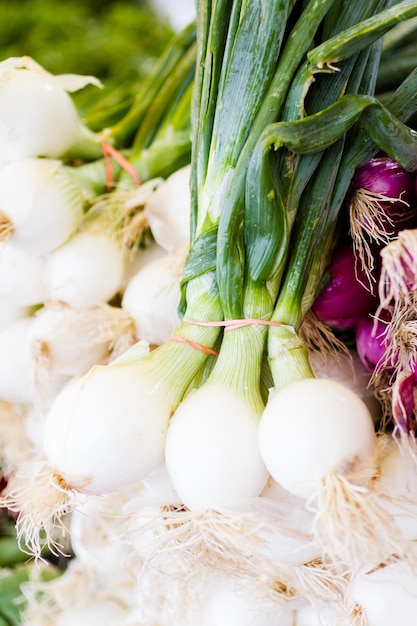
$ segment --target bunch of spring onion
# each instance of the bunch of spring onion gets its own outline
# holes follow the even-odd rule
[[[416,79],[414,72],[384,106],[373,96],[382,35],[398,22],[417,14],[416,2],[404,2],[391,9],[380,3],[270,1],[200,3],[197,12],[197,69],[192,102],[191,233],[182,279],[181,322],[164,343],[150,353],[146,342],[138,342],[109,363],[96,362],[86,374],[75,373],[54,398],[41,426],[41,455],[15,472],[1,502],[17,513],[18,536],[38,558],[44,541],[55,551],[66,550],[57,531],[65,527],[70,509],[77,552],[77,516],[96,499],[128,498],[120,511],[99,514],[99,519],[118,523],[107,535],[129,547],[125,562],[136,594],[145,589],[145,605],[165,581],[179,580],[179,597],[185,590],[180,582],[192,580],[199,595],[210,572],[220,579],[219,589],[208,584],[209,601],[200,603],[208,613],[196,623],[215,623],[215,598],[237,589],[250,601],[235,611],[241,621],[253,612],[263,625],[266,606],[276,622],[293,618],[284,611],[307,602],[336,606],[353,621],[356,597],[349,587],[360,568],[376,568],[394,556],[407,563],[409,545],[390,507],[391,489],[374,483],[385,455],[367,407],[349,388],[314,376],[300,331],[323,284],[324,273],[336,241],[340,214],[355,169],[381,149],[408,171],[417,169],[416,133],[403,124],[417,104],[407,96]],[[173,127],[160,122],[161,110],[152,85],[147,88],[154,104],[144,116],[132,144],[133,163],[142,180],[161,175],[153,155],[165,156]],[[178,599],[150,616],[121,590],[128,613],[124,623],[167,623],[179,607]],[[113,203],[103,201],[86,217],[87,234],[112,213]],[[64,616],[65,578],[51,601],[56,623]],[[189,84],[185,91],[176,91],[173,119],[190,97]],[[167,95],[172,84],[166,79],[156,92]],[[120,182],[131,191],[130,175],[121,173]],[[195,615],[181,615],[182,623],[195,623]],[[130,113],[137,123],[141,113],[139,104]],[[151,498],[149,491],[162,474],[162,480]],[[78,615],[87,607],[81,597]],[[196,608],[186,593],[191,612]],[[28,612],[30,624],[37,614]]]

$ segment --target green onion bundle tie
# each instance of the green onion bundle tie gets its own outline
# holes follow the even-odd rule
[[[247,326],[252,325],[282,326],[283,324],[277,321],[261,319],[246,318],[242,319],[206,322],[202,321],[200,322],[194,321],[186,322],[194,325],[210,327],[224,327],[224,332],[226,332]],[[218,356],[218,352],[191,340],[177,335],[170,335],[169,340],[179,341],[187,344],[196,349],[202,350],[204,353]]]
[[[113,170],[110,158],[111,157],[130,175],[137,186],[141,186],[141,181],[135,169],[129,161],[117,150],[106,141],[102,141],[101,143],[105,164],[107,175],[107,189],[109,193],[113,186]]]
[[[218,356],[218,352],[210,348],[199,343],[178,335],[170,335],[169,340],[181,342],[186,344],[195,349],[201,350],[203,353],[211,355]]]

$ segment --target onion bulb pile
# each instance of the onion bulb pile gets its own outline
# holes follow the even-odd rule
[[[0,62],[0,115],[5,147],[0,164],[0,424],[1,508],[14,529],[16,546],[28,561],[18,585],[20,625],[27,626],[130,626],[314,626],[369,626],[413,622],[417,530],[416,367],[417,244],[416,199],[417,138],[405,118],[411,85],[400,86],[387,107],[374,96],[379,57],[373,43],[397,24],[417,15],[415,3],[363,7],[359,0],[340,3],[336,17],[331,0],[200,3],[196,22],[178,33],[129,111],[115,124],[93,133],[78,115],[69,92],[98,81],[90,77],[54,77],[28,57]],[[30,103],[35,133],[26,107],[12,107],[18,98]]]

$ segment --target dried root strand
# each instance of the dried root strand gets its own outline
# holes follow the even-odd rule
[[[107,227],[109,232],[117,237],[120,242],[123,249],[130,250],[135,248],[142,242],[144,234],[148,227],[148,221],[145,213],[144,208],[151,195],[158,187],[163,182],[163,178],[156,178],[145,182],[138,187],[125,189],[121,187],[110,193],[98,197],[94,203],[88,214],[88,218],[93,218],[98,215],[104,216],[107,223]]]
[[[286,603],[298,593],[294,588],[289,568],[278,563],[272,557],[268,559],[267,552],[263,547],[263,539],[256,531],[262,524],[262,519],[248,512],[217,511],[210,509],[198,512],[193,512],[184,507],[174,505],[162,507],[145,521],[139,512],[137,531],[133,518],[130,532],[150,532],[153,536],[147,544],[152,543],[146,558],[146,566],[153,566],[185,580],[197,580],[203,572],[212,572],[220,576],[231,577],[242,582],[248,579],[253,595],[262,594],[263,598],[276,606]]]
[[[42,553],[45,547],[53,554],[57,556],[68,556],[65,539],[69,536],[65,517],[72,509],[78,494],[53,470],[43,461],[28,467],[26,471],[21,470],[11,476],[0,500],[0,507],[6,508],[17,515],[16,524],[16,535],[19,546],[22,551],[38,560],[42,560]]]
[[[406,543],[394,519],[383,505],[378,493],[370,486],[365,487],[354,483],[336,471],[330,471],[325,476],[317,493],[308,503],[309,508],[315,512],[313,531],[315,539],[322,549],[324,557],[341,571],[358,572],[362,566],[372,563],[377,564],[383,562],[393,554],[397,555],[404,563],[408,563],[409,557]]]
[[[394,235],[393,221],[387,215],[384,206],[387,202],[391,203],[401,201],[397,198],[392,198],[388,197],[383,194],[373,192],[359,187],[352,196],[349,206],[350,234],[352,238],[354,247],[355,253],[368,282],[368,286],[372,287],[375,279],[372,273],[374,269],[374,257],[371,246],[371,242],[387,245],[391,240]],[[404,205],[409,206],[405,201]]]
[[[334,359],[339,360],[345,357],[352,361],[351,353],[345,343],[337,337],[332,329],[320,320],[310,309],[305,316],[299,331],[299,335],[303,340],[309,352],[318,352],[322,356],[325,364]],[[354,372],[352,365],[352,374]]]
[[[383,340],[386,347],[385,353],[376,366],[370,380],[370,384],[374,385],[377,396],[383,408],[384,422],[384,428],[391,422],[395,412],[394,405],[399,407],[401,403],[401,395],[402,381],[408,376],[412,377],[412,373],[416,371],[417,365],[417,306],[395,306],[390,321],[384,322],[387,326],[383,332]],[[411,412],[415,409],[413,405]]]
[[[10,239],[14,232],[14,226],[9,217],[0,210],[0,242],[5,242]]]
[[[400,231],[397,238],[384,247],[381,252],[382,264],[381,273],[378,290],[380,302],[380,310],[387,308],[393,302],[395,310],[417,305],[417,298],[416,294],[417,286],[417,274],[416,270],[417,248],[417,229]]]
[[[298,566],[294,568],[294,573],[299,582],[298,586],[301,588],[303,595],[308,598],[314,608],[319,616],[322,610],[331,607],[337,617],[337,626],[365,626],[365,623],[361,617],[362,613],[357,606],[353,604],[349,597],[349,585],[351,576],[351,572],[347,571],[346,572],[340,571],[330,563],[317,559],[317,560]]]

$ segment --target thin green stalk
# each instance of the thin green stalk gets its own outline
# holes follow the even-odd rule
[[[222,201],[220,205],[222,209],[219,219],[217,262],[222,271],[218,278],[223,307],[228,317],[239,317],[242,313],[244,274],[243,231],[244,196],[247,167],[256,145],[266,125],[278,118],[292,78],[309,47],[321,21],[334,0],[324,0],[317,2],[313,0],[305,9],[289,34],[277,61],[277,66],[269,87],[235,167],[224,184],[227,189],[226,194],[217,199]]]
[[[397,24],[402,21],[409,19],[417,15],[417,6],[415,0],[411,0],[399,3],[374,15],[363,21],[345,30],[318,46],[307,55],[311,65],[320,68],[326,67],[330,68],[340,61],[351,56],[370,45],[386,33]]]
[[[183,57],[194,43],[196,35],[195,30],[195,25],[192,24],[173,37],[166,50],[159,60],[150,76],[145,80],[136,96],[134,101],[128,112],[119,122],[108,128],[103,129],[100,134],[103,139],[120,147],[128,147],[157,95],[170,78],[175,69],[181,61]]]
[[[195,69],[196,45],[192,44],[172,71],[169,77],[160,88],[142,119],[134,138],[131,149],[135,154],[150,146],[160,127],[164,124],[165,120],[181,101],[184,94],[194,79]]]

